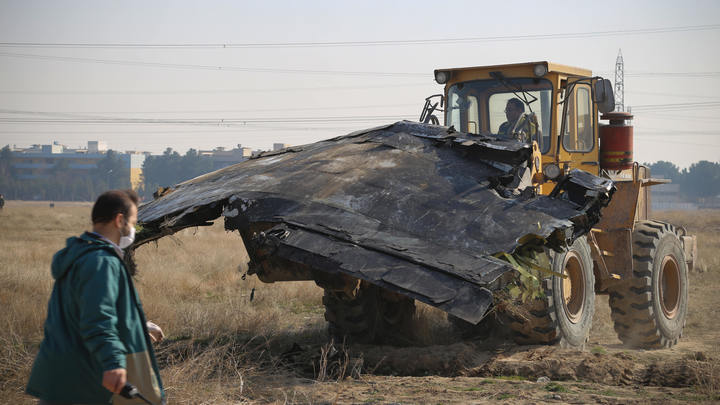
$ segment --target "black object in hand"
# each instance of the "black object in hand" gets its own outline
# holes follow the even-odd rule
[[[125,398],[129,399],[133,399],[139,392],[136,387],[127,382],[119,394],[120,395]]]
[[[148,404],[152,405],[152,403],[140,394],[137,388],[130,383],[126,383],[119,395],[125,398],[130,399],[139,398]]]

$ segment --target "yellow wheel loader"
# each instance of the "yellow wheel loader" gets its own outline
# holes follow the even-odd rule
[[[500,128],[508,118],[509,99],[520,100],[524,106],[523,119],[533,124],[526,132],[533,138],[533,185],[543,194],[550,194],[562,176],[576,168],[613,180],[617,190],[609,205],[603,209],[601,219],[585,237],[577,239],[562,252],[551,252],[550,264],[555,274],[542,280],[545,296],[532,303],[526,316],[511,320],[511,327],[520,343],[544,343],[557,342],[580,347],[588,338],[596,294],[609,294],[614,327],[621,341],[631,346],[647,348],[669,347],[677,343],[685,323],[688,307],[688,271],[692,269],[696,255],[696,239],[683,228],[650,219],[650,186],[668,181],[663,179],[651,179],[648,168],[633,162],[631,114],[614,111],[614,100],[610,81],[592,75],[591,71],[547,62],[435,70],[435,80],[446,87],[440,102],[428,97],[421,119],[426,122],[438,121],[434,113],[443,109],[445,124],[461,132],[502,136]]]

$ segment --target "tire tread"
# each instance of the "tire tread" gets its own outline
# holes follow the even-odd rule
[[[633,235],[633,278],[619,283],[609,288],[609,301],[614,329],[622,342],[629,346],[648,349],[670,347],[677,343],[677,339],[672,339],[662,336],[657,323],[653,305],[653,289],[652,285],[653,267],[656,259],[655,255],[662,239],[668,236],[678,238],[677,232],[672,225],[659,221],[650,220],[637,222]]]

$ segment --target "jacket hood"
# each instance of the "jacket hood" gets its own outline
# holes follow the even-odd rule
[[[116,254],[114,249],[111,244],[101,239],[92,236],[89,232],[86,232],[79,237],[71,237],[66,240],[66,247],[57,252],[53,257],[51,268],[51,273],[54,279],[58,279],[65,275],[77,259],[86,253],[93,250],[104,249]]]

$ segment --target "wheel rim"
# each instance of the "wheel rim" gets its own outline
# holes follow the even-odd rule
[[[660,283],[659,288],[659,299],[663,313],[669,319],[674,318],[677,314],[680,301],[680,284],[681,284],[678,264],[674,256],[668,255],[663,258],[661,265],[659,279]]]
[[[566,277],[562,279],[563,302],[563,307],[568,319],[573,323],[578,323],[582,317],[584,308],[585,288],[584,277],[582,263],[578,255],[574,252],[568,252],[566,257],[564,269]]]

